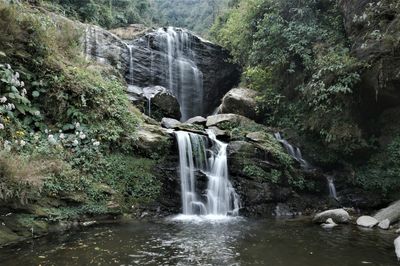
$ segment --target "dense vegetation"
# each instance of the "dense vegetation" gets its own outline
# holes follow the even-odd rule
[[[400,180],[398,176],[399,162],[395,159],[399,140],[397,133],[390,135],[391,142],[387,145],[381,145],[376,141],[379,133],[373,125],[364,121],[373,121],[379,117],[380,112],[366,118],[360,109],[361,75],[369,66],[368,62],[355,57],[351,51],[351,42],[346,35],[343,23],[343,15],[338,5],[338,1],[290,0],[279,1],[269,0],[243,0],[237,2],[231,10],[218,18],[211,31],[213,38],[231,51],[235,61],[245,68],[242,79],[243,85],[260,91],[262,95],[259,100],[260,112],[264,117],[264,123],[284,129],[302,144],[306,151],[317,163],[330,169],[352,164],[355,169],[355,178],[348,178],[348,182],[355,183],[382,193],[398,191],[400,187]],[[392,12],[399,12],[400,6],[387,1],[382,6],[390,6]],[[368,156],[372,156],[368,167],[362,166]],[[372,19],[368,25],[380,25]],[[379,149],[378,156],[373,155]]]
[[[151,4],[149,0],[95,0],[43,0],[42,5],[47,9],[61,13],[73,18],[86,22],[96,24],[106,28],[113,28],[137,23],[150,25],[153,21],[153,12]]]
[[[111,209],[122,210],[128,208],[135,202],[146,203],[157,197],[160,184],[152,174],[155,161],[127,154],[136,148],[136,129],[142,123],[140,114],[130,103],[125,93],[125,80],[111,68],[86,61],[81,52],[80,37],[77,25],[56,16],[50,16],[43,12],[22,4],[6,4],[0,1],[0,147],[0,201],[34,202],[40,198],[42,207],[46,209],[46,213],[55,219],[85,213],[103,213]],[[60,212],[57,207],[61,203],[55,203],[65,199],[77,203],[76,207]]]

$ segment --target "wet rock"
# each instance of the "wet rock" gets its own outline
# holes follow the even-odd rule
[[[230,136],[229,132],[225,130],[222,130],[217,127],[209,127],[208,129],[213,131],[217,138],[222,139],[228,139]]]
[[[362,216],[358,218],[356,222],[357,225],[363,227],[371,228],[378,224],[379,222],[378,220],[373,217],[369,216]]]
[[[321,223],[325,222],[328,218],[330,218],[336,223],[346,223],[350,222],[350,216],[347,211],[346,211],[343,209],[332,209],[334,210],[329,210],[319,213],[314,216],[313,221],[315,223]]]
[[[390,228],[390,220],[388,219],[386,219],[384,220],[380,222],[379,222],[378,226],[380,229],[387,230]]]
[[[169,129],[174,129],[178,128],[181,124],[182,123],[178,121],[178,120],[170,118],[163,118],[161,121],[162,128],[163,127]]]
[[[377,212],[374,216],[374,218],[381,222],[382,221],[387,219],[391,222],[389,223],[392,224],[400,220],[400,200],[393,203],[389,206]]]
[[[322,227],[325,229],[330,229],[339,225],[335,223],[332,218],[328,218],[325,223],[321,224],[321,228]]]
[[[168,117],[176,119],[180,119],[181,115],[180,106],[177,99],[165,88],[161,86],[142,87],[134,86],[128,86],[127,90],[129,99],[137,106],[146,114],[159,121],[164,117]],[[149,110],[149,104],[151,105]]]
[[[250,89],[244,88],[233,88],[223,97],[222,102],[218,109],[217,114],[223,114],[232,113],[244,116],[253,120],[257,120],[258,119],[256,98],[258,94],[256,91]]]
[[[186,121],[186,122],[184,123],[189,124],[206,125],[207,119],[201,116],[198,116],[191,118]]]

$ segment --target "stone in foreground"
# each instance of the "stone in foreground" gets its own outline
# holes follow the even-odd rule
[[[313,221],[315,223],[323,223],[328,220],[327,219],[331,218],[333,222],[338,223],[348,223],[350,220],[351,219],[349,214],[348,213],[348,212],[343,209],[331,209],[333,210],[328,210],[317,214],[314,216]]]
[[[378,224],[379,222],[378,220],[373,217],[369,216],[362,216],[358,218],[356,222],[358,226],[369,228],[371,228]]]
[[[394,243],[396,255],[399,261],[400,259],[400,237],[397,237],[394,241]]]
[[[386,219],[384,220],[380,222],[379,222],[378,226],[380,229],[387,230],[390,228],[390,220],[388,219]]]
[[[186,122],[184,123],[189,124],[206,125],[207,119],[201,116],[198,116],[191,118],[186,121]]]
[[[168,129],[174,129],[178,128],[181,124],[182,123],[177,120],[172,118],[162,118],[161,122],[161,126]]]
[[[400,220],[400,200],[393,203],[389,206],[377,212],[374,216],[374,218],[381,222],[382,221],[386,219],[387,219],[391,222],[389,223],[392,224]]]

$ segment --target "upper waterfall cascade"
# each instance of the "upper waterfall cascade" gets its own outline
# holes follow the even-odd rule
[[[227,149],[227,144],[217,140],[214,132],[208,131],[208,137],[192,133],[181,131],[175,132],[179,149],[182,202],[182,211],[184,215],[202,215],[225,216],[230,215],[234,216],[238,215],[240,204],[239,198],[228,178]],[[196,172],[203,172],[208,178],[207,187],[205,191],[199,191],[198,182],[196,176]],[[208,150],[207,148],[210,143],[211,145]],[[209,153],[209,158],[206,157]]]
[[[186,30],[170,27],[166,28],[161,28],[156,31],[155,37],[160,45],[160,51],[151,51],[150,59],[154,57],[156,52],[159,57],[161,52],[163,58],[162,62],[164,71],[163,76],[159,85],[165,86],[177,99],[180,105],[182,115],[181,120],[184,121],[194,116],[203,114],[203,74],[196,65],[194,52],[191,48],[192,43],[191,36]],[[128,45],[129,53],[129,69],[127,79],[130,85],[135,85],[134,68],[138,67],[134,60],[135,54],[134,52],[135,48],[133,45]],[[152,76],[160,73],[155,74],[153,70],[153,62],[150,67],[151,81],[161,78]]]

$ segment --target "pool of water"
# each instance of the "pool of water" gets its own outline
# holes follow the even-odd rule
[[[352,225],[341,226],[328,230],[304,221],[290,220],[250,220],[242,218],[228,219],[204,219],[180,217],[152,222],[134,222],[127,224],[101,226],[82,231],[41,239],[15,247],[0,249],[0,265],[107,265],[256,265],[315,266],[398,265],[393,246],[394,234],[379,230],[363,230]]]

